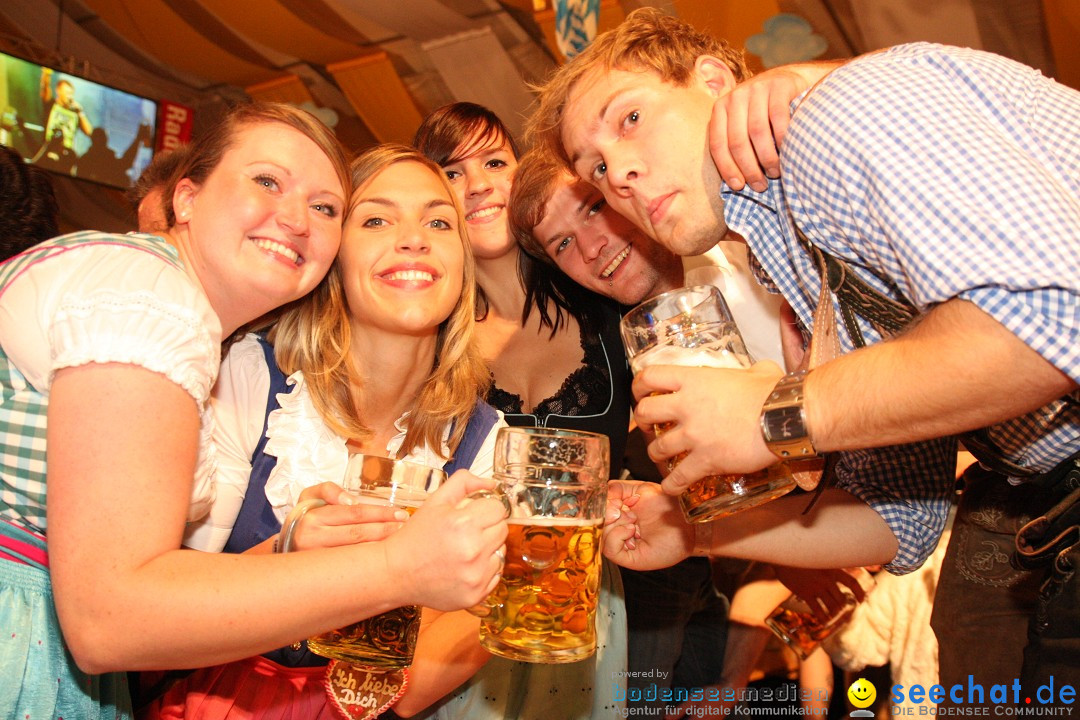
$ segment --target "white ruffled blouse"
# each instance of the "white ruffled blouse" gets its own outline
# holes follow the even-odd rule
[[[187,526],[184,546],[217,553],[224,547],[242,505],[251,472],[251,459],[260,439],[265,418],[267,441],[263,452],[278,459],[267,479],[265,493],[279,521],[283,520],[298,501],[303,489],[324,481],[340,482],[344,475],[350,452],[344,440],[325,425],[314,405],[301,372],[294,373],[285,380],[291,391],[277,395],[280,407],[266,416],[266,403],[270,385],[269,372],[261,346],[252,334],[231,346],[212,396],[216,420],[215,438],[219,456],[215,501],[206,517]],[[418,447],[401,459],[433,467],[442,467],[450,453],[447,441],[451,427],[447,425],[438,451],[428,446]],[[494,437],[498,429],[506,424],[500,419],[491,430],[470,468],[473,474],[491,476],[493,469]],[[386,445],[386,456],[395,457],[404,440],[407,427],[407,413],[395,422],[397,433]]]

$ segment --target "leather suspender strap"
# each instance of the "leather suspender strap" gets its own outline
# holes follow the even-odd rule
[[[813,257],[822,279],[822,286],[818,304],[814,313],[814,328],[810,350],[810,368],[815,367],[837,356],[840,352],[830,295],[835,296],[840,309],[841,318],[855,347],[864,347],[866,343],[856,317],[861,316],[872,324],[882,334],[895,334],[912,322],[918,315],[917,309],[905,299],[898,289],[896,293],[900,300],[895,300],[878,291],[852,272],[845,262],[829,255],[811,243],[802,231],[793,224],[798,240]],[[821,479],[803,513],[808,514],[818,501],[824,489],[835,484],[835,470],[840,453],[825,453]],[[887,284],[895,289],[896,285],[886,280]]]
[[[896,334],[917,317],[918,310],[897,291],[898,300],[888,297],[868,284],[854,273],[845,262],[827,254],[812,244],[797,226],[795,231],[800,242],[813,256],[823,280],[837,299],[845,326],[856,347],[864,347],[866,343],[855,316],[861,316],[876,327],[883,334]]]

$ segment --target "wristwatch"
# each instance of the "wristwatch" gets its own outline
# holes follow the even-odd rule
[[[779,380],[763,405],[760,422],[763,437],[767,446],[774,454],[783,459],[794,458],[812,457],[817,455],[810,438],[805,416],[803,384],[809,371],[800,371],[787,374]]]

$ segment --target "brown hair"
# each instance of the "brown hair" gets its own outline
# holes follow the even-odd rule
[[[170,228],[176,222],[172,199],[177,183],[186,177],[197,184],[203,184],[220,162],[223,156],[233,145],[244,126],[267,123],[279,123],[292,127],[313,141],[331,162],[347,196],[351,193],[349,165],[345,151],[331,130],[313,115],[294,106],[282,103],[256,102],[236,106],[228,112],[222,121],[214,127],[214,131],[202,134],[188,149],[178,169],[170,176],[164,194],[167,199],[165,204],[166,218]]]
[[[554,194],[567,170],[547,153],[537,150],[531,150],[522,157],[517,170],[508,204],[508,223],[511,234],[521,247],[533,257],[549,264],[554,263],[535,236],[533,231],[545,218],[546,205]]]
[[[730,46],[727,42],[698,31],[688,24],[653,7],[644,7],[631,12],[619,26],[602,34],[580,54],[557,70],[547,82],[539,88],[538,108],[528,120],[526,136],[534,146],[545,148],[568,167],[570,163],[561,143],[561,125],[567,101],[572,90],[581,79],[596,71],[622,70],[656,72],[664,81],[683,86],[690,82],[697,58],[707,54],[721,59],[731,70],[737,83],[747,79],[751,75],[746,66],[743,52]]]
[[[496,113],[485,107],[471,102],[457,102],[440,107],[426,117],[414,135],[413,146],[441,168],[460,161],[480,149],[499,144],[503,140],[508,144],[515,159],[520,156],[519,148],[512,134]],[[479,319],[487,316],[487,300],[482,289],[478,287],[476,307]]]
[[[173,182],[173,176],[184,163],[185,157],[189,150],[189,146],[185,144],[171,149],[157,152],[132,186],[126,191],[125,196],[133,211],[137,212],[140,204],[152,190],[159,188],[163,190]],[[162,199],[162,208],[171,205],[171,196],[166,198],[163,192]],[[171,213],[171,206],[166,211]]]
[[[286,375],[302,370],[316,409],[333,432],[348,439],[365,439],[372,434],[357,411],[356,395],[362,393],[364,383],[352,358],[349,313],[339,262],[335,261],[326,277],[312,293],[284,313],[270,335],[278,365]],[[476,284],[474,264],[461,209],[455,201],[459,236],[464,252],[464,274],[461,294],[452,313],[439,327],[434,364],[409,413],[407,434],[399,452],[404,455],[423,443],[438,451],[446,424],[454,423],[448,444],[452,453],[460,442],[477,400],[483,395],[491,379],[473,338]],[[437,176],[451,200],[455,195],[441,169],[414,149],[393,143],[372,147],[352,162],[353,199],[376,176],[392,164],[415,161]]]
[[[474,149],[496,144],[501,140],[506,140],[516,160],[520,155],[519,148],[513,136],[499,117],[486,107],[471,102],[456,102],[438,108],[425,118],[416,132],[412,143],[421,153],[441,167],[457,162],[468,156]]]
[[[523,250],[519,258],[519,274],[526,290],[525,317],[535,308],[539,314],[541,325],[549,327],[553,336],[563,322],[565,315],[573,315],[588,334],[600,334],[603,321],[600,296],[579,285],[565,274],[545,251],[541,241],[536,238],[533,230],[545,217],[546,206],[562,182],[566,169],[543,151],[535,149],[525,154],[518,166],[508,203],[509,230]]]

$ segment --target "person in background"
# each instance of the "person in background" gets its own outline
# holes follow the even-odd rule
[[[37,244],[58,234],[58,207],[51,180],[46,172],[25,162],[19,154],[5,146],[0,146],[0,261],[5,260]]]
[[[1030,691],[1050,677],[1077,679],[1077,578],[1060,570],[1075,562],[1080,445],[1080,360],[1078,204],[1080,94],[1017,63],[988,53],[928,44],[903,45],[853,60],[830,73],[800,98],[782,148],[783,176],[761,195],[727,189],[707,153],[706,128],[713,101],[743,80],[741,58],[730,47],[656,11],[642,8],[559,71],[542,94],[536,125],[547,146],[601,187],[610,202],[668,248],[681,254],[700,253],[730,224],[746,238],[764,280],[783,292],[807,337],[833,359],[790,375],[764,361],[745,371],[655,366],[634,378],[639,422],[677,424],[649,447],[655,460],[688,453],[664,484],[674,494],[705,474],[755,471],[791,454],[835,453],[837,486],[823,492],[810,519],[794,522],[799,504],[785,499],[713,524],[714,536],[655,522],[670,498],[630,499],[647,525],[606,534],[636,547],[608,547],[635,566],[648,555],[665,564],[689,552],[736,553],[788,564],[859,566],[887,563],[890,572],[910,572],[927,559],[939,540],[950,503],[958,436],[981,463],[971,470],[934,601],[943,683],[951,687],[973,674],[984,683],[1022,683]],[[1032,193],[1016,194],[1018,181]]]
[[[505,423],[480,398],[489,378],[473,341],[475,272],[460,210],[440,169],[412,148],[382,144],[366,151],[352,162],[353,193],[338,258],[316,291],[285,312],[266,336],[251,334],[231,346],[213,395],[219,456],[217,495],[208,516],[188,526],[184,546],[211,552],[263,552],[280,531],[283,519],[305,494],[316,494],[332,504],[310,510],[296,535],[300,549],[376,539],[355,515],[366,505],[342,506],[340,484],[351,453],[391,457],[452,472],[460,467],[490,478],[495,434]],[[324,686],[327,660],[305,650],[286,647],[264,655],[197,671],[174,685],[141,718],[194,717],[208,720],[254,716],[312,718],[337,717]],[[490,657],[478,645],[478,620],[465,611],[443,614],[427,609],[406,693],[394,708],[411,714],[452,690]],[[431,554],[433,547],[416,547],[417,558]]]
[[[212,503],[215,459],[209,394],[218,374],[221,339],[252,320],[305,295],[323,278],[337,252],[351,185],[344,153],[330,131],[307,113],[282,104],[237,106],[212,133],[199,138],[168,192],[170,228],[163,237],[82,232],[53,239],[0,265],[0,380],[4,387],[0,415],[8,430],[0,444],[0,602],[5,627],[0,712],[5,717],[127,718],[132,715],[124,671],[208,665],[244,658],[400,604],[415,603],[447,610],[470,606],[486,596],[495,581],[494,551],[503,543],[497,523],[484,520],[481,503],[455,507],[466,494],[490,482],[466,478],[449,481],[408,524],[385,541],[278,556],[209,554],[180,549],[185,521],[199,519]],[[430,541],[443,549],[436,566],[413,563],[412,548]],[[371,568],[362,578],[343,569],[360,565]]]
[[[165,192],[174,173],[183,165],[189,145],[180,145],[175,148],[157,152],[139,177],[127,192],[125,197],[135,213],[138,231],[153,234],[163,231],[168,227]]]
[[[39,91],[40,97],[46,108],[45,143],[58,136],[62,138],[62,145],[65,150],[73,153],[76,133],[80,130],[89,137],[95,129],[81,104],[75,98],[75,89],[73,84],[68,78],[61,78],[56,81],[54,91],[52,82],[53,70],[44,66],[41,70]]]
[[[729,618],[728,642],[724,654],[722,679],[705,694],[714,701],[707,703],[721,715],[730,715],[735,706],[762,700],[749,687],[754,675],[761,668],[763,655],[771,642],[781,649],[781,656],[794,662],[798,681],[798,697],[805,716],[826,714],[833,685],[833,670],[829,655],[819,646],[803,660],[779,642],[765,622],[775,608],[785,601],[794,593],[827,616],[836,612],[843,606],[844,600],[838,594],[839,583],[848,588],[860,602],[865,596],[864,590],[852,576],[843,570],[806,570],[751,562],[740,575],[732,597]],[[695,703],[683,703],[684,711],[694,707]]]
[[[610,437],[612,474],[619,474],[629,421],[629,374],[617,330],[618,306],[565,280],[566,290],[582,299],[568,306],[553,299],[535,300],[529,273],[547,271],[522,252],[507,228],[507,208],[518,160],[517,146],[503,122],[487,108],[470,103],[455,103],[438,109],[424,120],[414,139],[414,146],[443,169],[465,213],[468,235],[477,264],[478,304],[476,332],[481,353],[491,372],[492,383],[486,399],[512,425],[533,425],[598,432]],[[626,670],[626,623],[619,572],[610,564],[603,571],[597,616],[598,650],[592,659],[568,665],[538,665],[493,658],[474,678],[436,708],[434,717],[479,719],[504,717],[615,718],[620,710],[609,692],[612,673]]]

